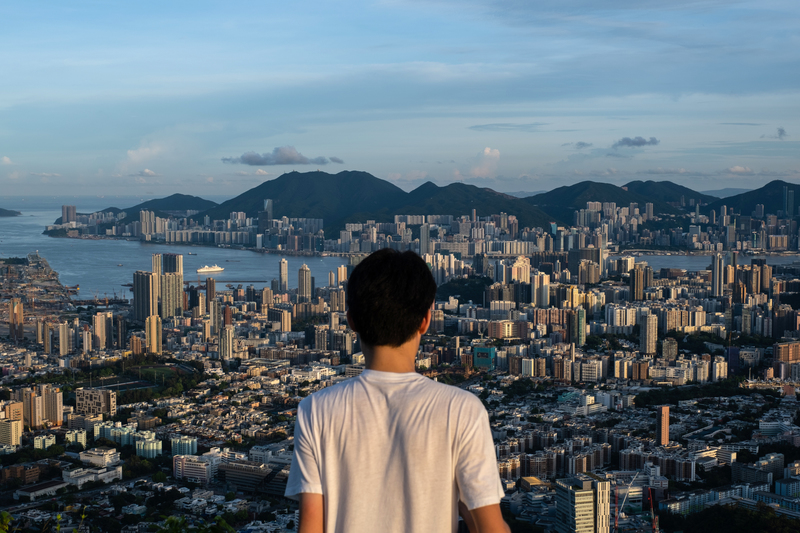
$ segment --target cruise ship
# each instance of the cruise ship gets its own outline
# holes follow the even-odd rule
[[[215,264],[214,266],[209,266],[207,265],[201,268],[197,269],[196,273],[210,273],[221,272],[225,269]]]

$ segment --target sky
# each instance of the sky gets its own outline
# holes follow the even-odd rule
[[[366,171],[410,191],[428,180],[441,185],[459,181],[504,192],[538,192],[591,179],[621,185],[633,180],[669,180],[702,191],[726,188],[755,188],[775,179],[800,181],[800,1],[508,0],[429,0],[253,2],[200,2],[3,2],[0,12],[0,196],[121,195],[161,197],[174,193],[231,197],[288,171]]]

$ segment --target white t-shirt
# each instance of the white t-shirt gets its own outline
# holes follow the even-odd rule
[[[326,532],[366,533],[453,532],[457,531],[459,498],[470,509],[498,503],[503,496],[487,414],[479,399],[464,390],[438,383],[416,373],[396,373],[365,370],[360,376],[315,393],[302,401],[298,408],[294,439],[294,453],[285,496],[294,497],[301,493],[320,493],[324,495]]]

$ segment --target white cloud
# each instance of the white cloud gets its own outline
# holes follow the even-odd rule
[[[493,177],[495,176],[500,157],[500,153],[498,149],[493,149],[487,146],[478,156],[478,163],[470,170],[470,174],[475,177]]]
[[[11,180],[18,180],[20,177],[20,173],[17,171],[15,171],[8,174],[8,179]]]
[[[151,159],[159,154],[163,153],[164,149],[162,146],[155,144],[150,144],[146,145],[143,145],[136,149],[127,151],[127,156],[130,163],[140,163]]]
[[[11,165],[12,163],[11,159],[7,156],[3,156],[1,160],[0,161],[3,165]]]
[[[33,173],[33,172],[29,174],[32,176],[47,178],[52,177],[61,177],[61,175],[57,173]]]
[[[262,176],[266,176],[270,174],[270,173],[262,169],[257,169],[254,174],[257,175]]]
[[[146,184],[148,182],[142,177],[137,177],[135,180],[136,183],[142,184]]]
[[[753,170],[748,167],[742,166],[738,166],[729,167],[726,171],[733,174],[746,175],[753,174]]]

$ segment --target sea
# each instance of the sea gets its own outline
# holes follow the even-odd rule
[[[123,285],[132,283],[134,271],[152,269],[152,254],[174,253],[183,255],[185,281],[203,280],[207,277],[214,277],[220,290],[228,284],[246,287],[251,284],[258,288],[270,286],[272,280],[279,277],[279,261],[285,257],[288,263],[289,287],[296,288],[298,284],[298,271],[304,263],[308,266],[317,286],[327,286],[329,272],[348,262],[347,258],[299,256],[260,253],[252,251],[200,246],[183,246],[155,244],[138,241],[104,239],[92,240],[50,237],[42,234],[46,226],[54,223],[61,214],[61,204],[76,205],[78,213],[89,213],[112,207],[126,208],[142,202],[148,198],[121,197],[33,198],[12,198],[0,196],[0,207],[21,211],[22,217],[0,217],[0,258],[23,257],[32,252],[38,252],[59,275],[62,285],[81,287],[76,298],[85,299],[112,297],[131,298],[130,288]],[[223,272],[208,274],[196,274],[197,268],[216,265],[224,268]]]

